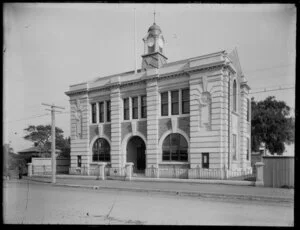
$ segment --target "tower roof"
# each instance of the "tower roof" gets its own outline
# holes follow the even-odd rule
[[[162,33],[161,28],[154,22],[152,26],[149,27],[148,31],[149,33],[154,35],[158,35]]]

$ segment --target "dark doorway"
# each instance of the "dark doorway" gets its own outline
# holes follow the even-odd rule
[[[146,147],[144,141],[140,137],[136,136],[134,136],[128,141],[127,146],[127,162],[131,162],[134,163],[133,170],[134,173],[143,173],[145,172],[146,164],[146,158],[145,153]]]

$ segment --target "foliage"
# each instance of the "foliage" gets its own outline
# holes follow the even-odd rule
[[[4,175],[7,176],[8,174],[8,170],[15,170],[19,167],[17,166],[23,166],[21,167],[26,168],[26,159],[22,156],[15,154],[13,150],[10,146],[9,144],[4,144],[3,147],[3,153],[4,171]]]
[[[70,137],[67,138],[59,139],[56,143],[57,148],[61,150],[61,152],[60,156],[63,157],[69,158],[70,156],[70,149],[71,141]]]
[[[51,125],[39,125],[37,126],[31,125],[24,129],[24,131],[28,133],[24,136],[24,140],[32,141],[34,145],[35,146],[39,146],[41,149],[41,155],[46,156],[50,156],[49,153],[51,149]],[[57,127],[55,127],[55,135],[56,149],[60,149],[62,151],[63,155],[68,155],[70,152],[70,143],[69,138],[64,138],[63,134],[63,130]]]
[[[258,151],[261,143],[264,142],[267,148],[271,154],[278,153],[276,154],[281,154],[285,151],[284,143],[290,144],[294,142],[294,124],[295,122],[293,117],[290,117],[290,107],[286,105],[285,101],[277,101],[274,96],[269,96],[265,100],[256,102],[253,97],[251,100],[251,110],[252,108],[251,125],[252,151]]]

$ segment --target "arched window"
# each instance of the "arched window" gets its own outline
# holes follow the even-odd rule
[[[100,161],[104,161],[109,162],[110,160],[110,146],[108,142],[104,139],[102,138],[100,138],[96,140],[93,145],[93,161],[95,162]]]
[[[233,110],[236,111],[237,109],[237,87],[236,80],[234,80],[233,85]]]
[[[165,161],[188,161],[188,144],[186,140],[181,134],[175,133],[167,136],[163,142],[162,149],[163,153],[162,160]]]

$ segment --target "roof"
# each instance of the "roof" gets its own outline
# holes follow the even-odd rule
[[[32,147],[25,149],[17,152],[20,153],[33,153],[31,152],[39,153],[41,152],[41,148],[39,147]],[[56,149],[56,153],[60,153],[61,151],[62,150]],[[48,151],[48,152],[52,152],[50,151],[52,150]]]
[[[149,33],[154,35],[158,35],[158,34],[162,33],[161,28],[155,23],[153,23],[153,24],[148,30]]]
[[[159,76],[163,76],[169,74],[183,72],[200,67],[205,67],[213,65],[218,65],[221,63],[226,63],[231,62],[230,66],[234,68],[240,78],[242,73],[236,48],[234,51],[229,54],[224,50],[203,55],[176,61],[163,64],[156,72]],[[115,84],[120,84],[128,82],[132,82],[140,80],[150,75],[152,71],[146,71],[138,69],[136,74],[133,70],[121,73],[111,75],[107,76],[101,76],[78,84],[74,84],[69,86],[69,91],[64,93],[69,96],[73,93],[87,90],[88,91],[104,87],[108,87]]]

